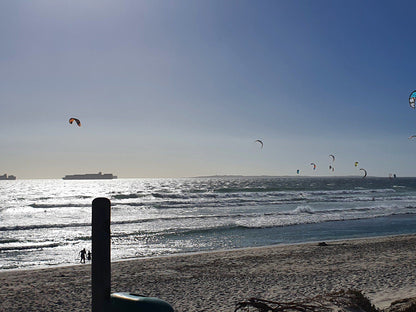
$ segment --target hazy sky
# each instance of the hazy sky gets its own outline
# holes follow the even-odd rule
[[[408,106],[409,93],[416,88],[416,42],[414,38],[416,1],[387,1],[221,0],[157,1],[117,0],[26,1],[4,0],[0,2],[0,140],[1,152],[0,173],[14,174],[19,178],[58,178],[72,173],[110,172],[121,177],[175,177],[222,174],[263,175],[295,175],[298,168],[302,175],[361,175],[359,168],[366,168],[370,175],[387,176],[390,172],[402,176],[416,176],[416,140],[408,140],[409,135],[416,134],[416,111]],[[334,173],[328,171],[330,153],[336,156]],[[82,127],[67,123],[70,117],[82,119]],[[314,172],[310,165],[311,161],[319,166]],[[261,150],[256,139],[265,141]],[[360,161],[359,167],[354,167],[354,161]]]

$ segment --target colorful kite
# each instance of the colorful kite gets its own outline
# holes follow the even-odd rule
[[[70,118],[69,121],[70,125],[71,124],[75,121],[80,128],[81,124],[81,123],[79,119],[75,118]]]
[[[414,110],[415,108],[416,92],[416,90],[415,90],[410,94],[409,98],[409,102],[410,108],[411,106]]]

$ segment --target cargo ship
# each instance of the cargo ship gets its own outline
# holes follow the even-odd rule
[[[96,174],[81,174],[67,175],[62,178],[65,180],[85,180],[104,179],[117,179],[117,177],[110,173],[106,173],[104,174],[101,172],[100,172]]]
[[[4,174],[0,176],[0,180],[16,180],[16,176],[12,175],[10,175]]]

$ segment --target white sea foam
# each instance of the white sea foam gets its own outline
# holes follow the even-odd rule
[[[298,214],[299,213],[305,213],[312,214],[314,213],[313,208],[307,205],[300,205],[302,206],[298,206],[294,211],[294,213]]]

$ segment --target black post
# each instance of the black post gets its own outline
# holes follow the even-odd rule
[[[92,203],[92,312],[98,312],[109,311],[110,307],[111,279],[111,266],[110,251],[111,247],[110,232],[110,216],[111,204],[109,199],[105,198],[95,198]]]

